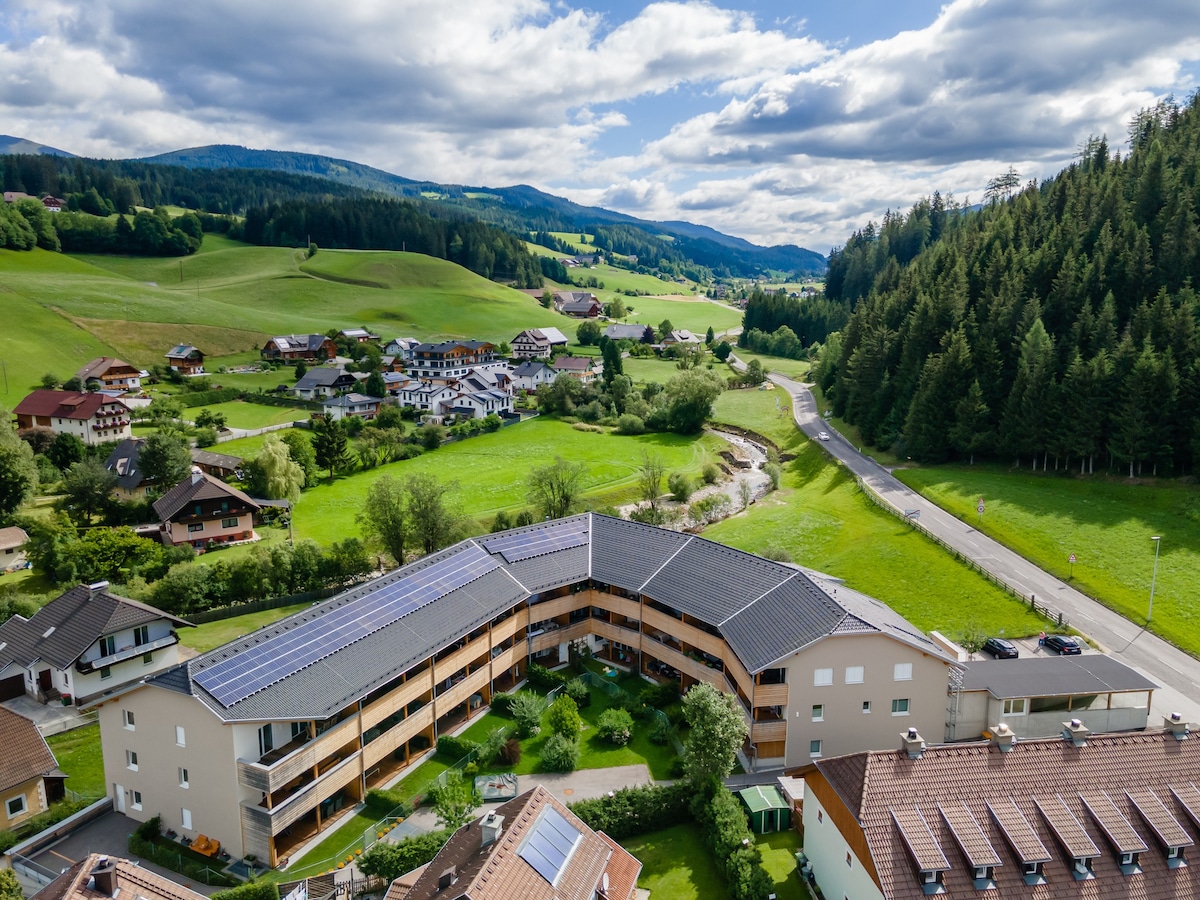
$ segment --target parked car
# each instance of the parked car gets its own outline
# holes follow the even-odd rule
[[[821,430],[818,434],[818,440],[823,441],[829,441],[830,437],[829,433]]]
[[[1012,642],[1006,639],[993,637],[986,640],[982,646],[981,650],[997,659],[1015,659],[1019,657],[1019,652],[1017,646]]]
[[[1080,655],[1082,652],[1081,644],[1074,637],[1063,635],[1048,635],[1045,640],[1044,645],[1047,650],[1051,650],[1061,655]]]

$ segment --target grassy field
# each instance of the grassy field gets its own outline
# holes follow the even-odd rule
[[[909,468],[895,472],[898,479],[1044,568],[1136,622],[1146,621],[1154,562],[1153,535],[1162,536],[1151,630],[1191,653],[1200,655],[1200,611],[1194,601],[1200,586],[1200,498],[1194,485],[1163,480],[1154,484],[1132,484],[1123,479],[1087,478],[1013,471],[1003,466]],[[975,507],[981,497],[986,500],[981,524]],[[1068,561],[1072,552],[1078,558],[1073,568]]]
[[[588,470],[585,482],[586,500],[597,505],[624,503],[635,497],[637,471],[643,450],[663,458],[668,471],[683,471],[695,477],[722,444],[712,436],[693,438],[670,434],[648,434],[635,437],[577,431],[566,423],[546,418],[538,418],[450,445],[411,460],[390,464],[371,471],[325,481],[305,492],[295,511],[294,524],[297,538],[312,538],[325,545],[359,533],[355,519],[370,485],[381,475],[401,477],[420,472],[431,473],[444,481],[457,481],[464,513],[485,521],[501,509],[513,511],[528,507],[525,480],[531,468],[553,462],[555,455],[584,464]],[[237,442],[217,446],[223,452]]]
[[[734,353],[737,357],[748,364],[752,359],[758,359],[760,363],[767,372],[775,372],[796,380],[806,380],[812,364],[805,360],[796,360],[764,354],[755,353],[735,346]]]
[[[710,325],[716,333],[740,326],[742,322],[742,312],[733,308],[712,302],[704,298],[685,300],[643,296],[622,298],[626,305],[633,308],[633,313],[620,321],[627,323],[649,324],[656,328],[665,319],[669,319],[676,329],[688,329],[702,338]],[[671,289],[670,285],[665,285],[667,290]]]
[[[690,822],[621,842],[624,848],[644,864],[637,883],[639,888],[648,889],[653,900],[718,900],[728,897],[722,876],[712,855],[706,847],[699,825]]]
[[[98,723],[48,737],[47,742],[57,761],[60,769],[68,775],[66,787],[77,793],[98,798],[104,796],[106,789]]]
[[[275,609],[259,611],[203,624],[193,627],[179,630],[180,643],[200,653],[206,652],[291,614],[307,608],[312,603],[301,603]]]
[[[704,536],[754,553],[771,544],[789,551],[796,562],[846,579],[849,586],[883,600],[923,630],[937,629],[953,638],[968,624],[1008,636],[1035,634],[1044,627],[1044,621],[1029,613],[1027,608],[902,522],[878,509],[860,490],[852,476],[841,466],[830,465],[821,450],[802,438],[790,448],[797,458],[786,465],[782,490],[753,505],[749,511],[708,527]],[[773,392],[745,391],[722,395],[717,417],[758,431],[770,426],[777,436],[787,428],[771,418],[774,414]]]
[[[281,407],[235,400],[202,407],[195,407],[185,410],[185,418],[194,419],[202,409],[207,409],[214,413],[219,413],[225,415],[227,425],[234,428],[254,429],[306,419],[310,416],[307,410],[289,407]]]
[[[771,390],[743,389],[726,391],[719,396],[714,406],[711,418],[717,424],[726,423],[750,430],[769,439],[782,451],[793,451],[801,445],[807,443],[805,436],[795,426],[789,410],[790,398],[785,392],[772,386]]]

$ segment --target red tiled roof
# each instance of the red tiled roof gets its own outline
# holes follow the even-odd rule
[[[0,733],[4,739],[4,752],[0,754],[0,791],[14,787],[37,777],[48,774],[55,770],[57,763],[46,742],[32,721],[0,706]]]
[[[124,403],[99,393],[88,393],[42,389],[37,389],[23,399],[14,410],[14,414],[85,420],[93,418],[101,407],[110,404],[118,404],[124,408]]]
[[[607,894],[607,900],[630,900],[634,895],[637,880],[642,868],[642,863],[602,831],[596,834],[611,847],[613,854],[605,871],[608,877],[609,888]]]

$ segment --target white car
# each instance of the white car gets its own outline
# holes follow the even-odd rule
[[[817,436],[818,440],[826,442],[830,440],[830,436],[828,432],[820,431]]]

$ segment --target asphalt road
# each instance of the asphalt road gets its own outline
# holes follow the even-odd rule
[[[1179,710],[1191,722],[1200,722],[1200,661],[1145,630],[1143,624],[1122,617],[926,499],[897,480],[887,470],[861,452],[819,416],[812,393],[805,385],[773,373],[769,379],[792,395],[793,414],[797,424],[811,439],[824,430],[831,438],[819,444],[842,463],[890,506],[901,511],[919,510],[919,525],[1025,597],[1036,596],[1038,602],[1063,612],[1070,625],[1093,640],[1107,652],[1158,682],[1164,689],[1154,692],[1150,726],[1160,725],[1156,716]]]

